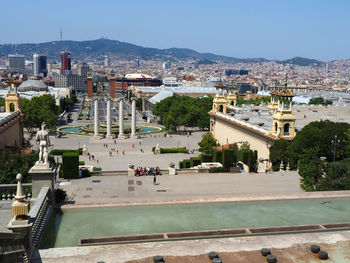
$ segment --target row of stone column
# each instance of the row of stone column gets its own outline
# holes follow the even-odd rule
[[[125,135],[124,134],[124,113],[123,115],[124,107],[124,99],[122,98],[120,99],[119,100],[119,132],[118,137],[122,139]],[[132,97],[132,110],[131,133],[130,137],[136,137],[136,98]],[[107,131],[106,138],[113,138],[111,130],[111,101],[108,97],[107,104]],[[95,100],[94,109],[95,113],[94,118],[94,136],[100,137],[99,136],[99,121],[98,104],[98,100]]]

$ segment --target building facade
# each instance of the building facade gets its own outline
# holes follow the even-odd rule
[[[14,54],[9,54],[8,57],[9,69],[12,70],[16,70],[21,71],[25,70],[25,57],[24,55]]]
[[[209,113],[210,117],[210,131],[215,139],[222,145],[231,144],[235,144],[239,145],[245,142],[248,142],[252,150],[257,150],[259,158],[267,160],[267,168],[270,168],[269,157],[269,149],[277,139],[291,140],[296,136],[295,127],[295,117],[292,108],[292,100],[293,94],[286,90],[274,93],[272,102],[266,110],[267,116],[261,112],[252,111],[251,114],[245,109],[236,106],[236,99],[234,93],[227,90],[227,86],[223,85],[216,85],[218,92],[213,101],[213,105],[212,109]]]
[[[47,65],[46,56],[35,54],[33,56],[33,73],[36,77],[37,76],[42,73],[45,78],[47,75]]]
[[[61,52],[61,72],[64,76],[66,73],[66,71],[71,71],[71,56],[70,52]]]

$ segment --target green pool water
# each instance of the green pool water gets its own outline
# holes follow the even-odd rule
[[[223,229],[244,228],[277,226],[333,223],[350,221],[350,198],[330,198],[328,199],[288,200],[274,201],[248,202],[214,203],[169,205],[120,207],[112,208],[96,208],[63,210],[63,213],[54,213],[51,219],[42,244],[42,248],[53,247],[77,246],[79,238],[151,233],[174,232]]]

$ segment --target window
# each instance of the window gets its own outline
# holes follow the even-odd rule
[[[220,105],[219,107],[219,111],[222,112],[223,112],[223,105]]]
[[[285,123],[287,124],[284,124],[284,135],[289,135],[290,134],[289,131],[290,127],[289,123]]]

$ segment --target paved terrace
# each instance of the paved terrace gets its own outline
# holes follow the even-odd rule
[[[171,176],[167,175],[157,177],[157,185],[153,185],[153,176],[132,177],[122,176],[102,176],[73,180],[62,184],[61,187],[67,191],[69,197],[75,201],[74,204],[68,204],[63,206],[63,208],[105,206],[143,205],[152,204],[190,203],[211,202],[236,201],[270,200],[283,199],[316,198],[337,197],[350,196],[350,191],[324,192],[317,192],[307,193],[300,189],[299,176],[296,172],[279,173],[257,174],[253,173],[229,174],[187,174]],[[93,180],[101,180],[95,184]]]
[[[205,132],[194,132],[191,136],[183,135],[171,135],[165,138],[164,133],[151,134],[143,136],[141,139],[116,139],[116,145],[113,140],[97,139],[93,137],[80,135],[66,135],[61,138],[50,137],[51,142],[54,146],[49,149],[74,149],[81,148],[85,145],[87,146],[89,153],[95,156],[95,161],[89,160],[88,156],[80,156],[80,161],[85,161],[85,165],[92,165],[97,167],[101,167],[105,171],[126,171],[129,163],[133,163],[136,167],[140,166],[145,167],[159,167],[162,169],[167,169],[170,162],[174,162],[178,168],[178,162],[191,157],[199,156],[198,152],[191,154],[169,154],[153,155],[152,148],[159,144],[160,148],[164,148],[185,147],[189,149],[199,149],[198,143]],[[109,151],[112,147],[115,149],[111,158],[109,155]],[[33,141],[33,148],[38,148],[37,144]],[[109,146],[107,148],[103,146],[105,143]],[[123,150],[125,154],[122,154]]]
[[[341,232],[334,232],[312,233],[281,235],[226,238],[193,240],[166,242],[156,242],[133,244],[110,245],[79,247],[59,248],[40,250],[34,258],[33,263],[54,263],[58,262],[73,263],[79,262],[92,263],[119,263],[123,262],[134,263],[152,263],[154,255],[162,255],[167,263],[180,263],[184,262],[199,263],[208,262],[207,252],[214,251],[218,252],[224,262],[231,262],[244,263],[248,262],[261,263],[266,263],[265,258],[260,255],[260,249],[264,247],[271,248],[272,253],[277,256],[278,262],[291,263],[312,263],[321,262],[315,254],[311,253],[310,248],[311,243],[320,245],[322,250],[328,252],[330,258],[325,262],[334,263],[344,263],[350,261],[350,254],[349,250],[350,242],[350,231],[343,231]]]

